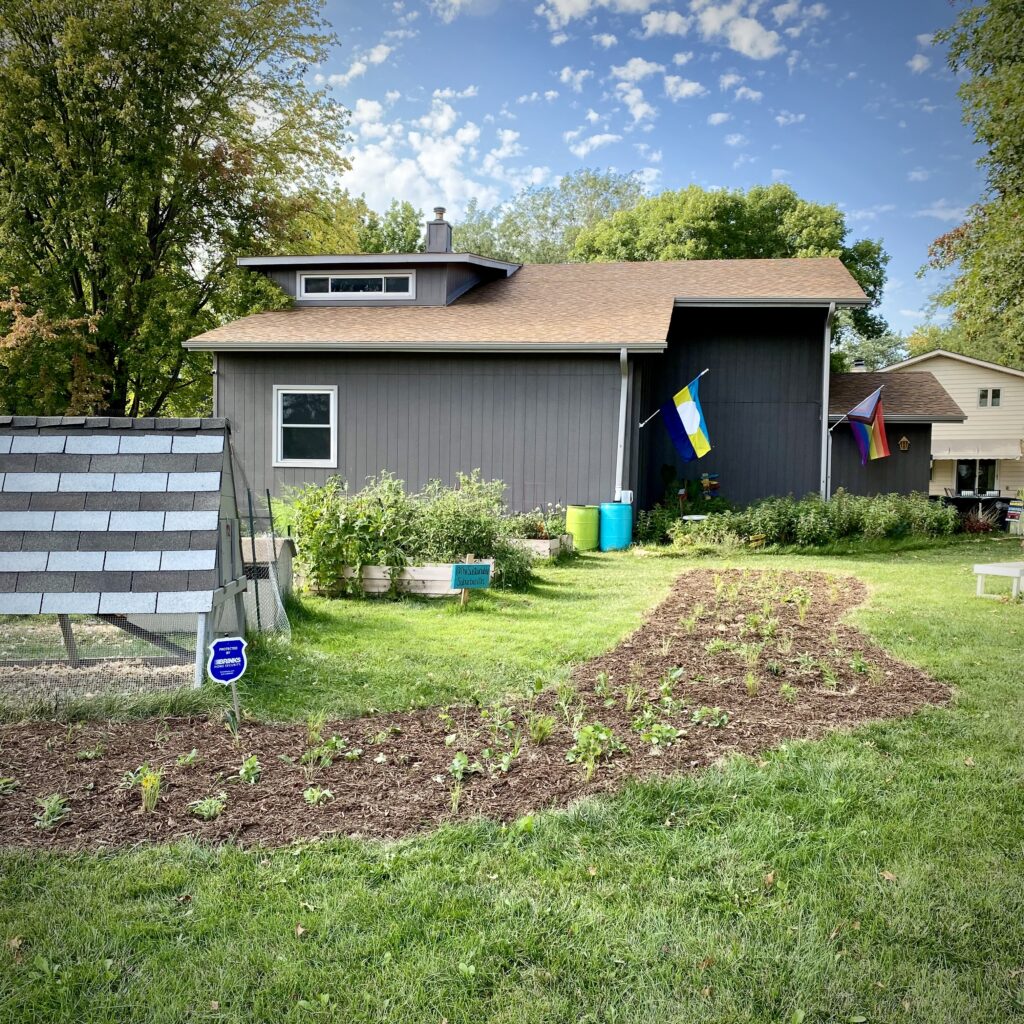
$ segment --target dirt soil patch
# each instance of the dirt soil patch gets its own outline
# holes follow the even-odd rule
[[[615,649],[578,667],[571,684],[501,707],[432,709],[326,723],[320,735],[344,740],[301,763],[310,746],[306,725],[244,724],[238,746],[220,721],[173,719],[68,725],[32,722],[0,727],[0,781],[0,820],[0,846],[58,849],[117,848],[184,837],[274,846],[335,833],[361,837],[394,838],[480,814],[502,821],[620,787],[625,779],[691,772],[733,753],[753,754],[794,738],[809,738],[867,721],[903,716],[949,698],[948,688],[887,654],[840,618],[867,595],[859,580],[808,573],[699,570],[685,573],[643,626]],[[592,778],[580,761],[566,762],[577,731],[595,723],[608,727],[623,746],[598,757]],[[124,788],[123,778],[145,762],[163,773],[155,811],[142,814],[139,788]],[[37,828],[38,800],[56,792],[67,798],[67,815],[52,829]],[[226,793],[225,810],[213,820],[201,821],[189,810],[190,801]],[[255,754],[262,771],[255,785],[238,778],[242,760]],[[321,803],[309,804],[303,794],[312,785],[332,794]],[[449,767],[464,754],[467,765],[459,788]],[[544,717],[552,719],[546,742],[531,740]]]

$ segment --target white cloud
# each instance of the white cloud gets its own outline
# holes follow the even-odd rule
[[[601,120],[601,116],[591,108],[588,108],[584,118],[591,123],[596,123]]]
[[[660,163],[664,157],[661,149],[655,150],[647,143],[635,143],[634,147],[640,155],[651,163]]]
[[[667,75],[664,79],[665,94],[674,101],[696,97],[707,93],[707,89],[697,81],[690,80],[677,76]]]
[[[934,44],[934,36],[930,33],[923,33],[925,34],[920,34],[915,37],[917,45],[921,48],[926,48]]]
[[[895,204],[888,203],[886,204],[876,204],[869,207],[850,210],[847,215],[847,219],[852,222],[872,222],[878,219],[879,216],[892,212],[896,209]]]
[[[746,153],[741,153],[732,164],[733,169],[738,169],[746,164],[756,162],[758,158]]]
[[[789,170],[782,168],[772,168],[770,172],[773,181],[780,181],[792,175]]]
[[[920,74],[927,70],[931,65],[931,59],[923,54],[919,53],[914,55],[911,59],[906,62],[906,66],[915,74]]]
[[[418,119],[417,124],[428,131],[433,135],[438,136],[446,135],[454,126],[458,118],[456,111],[449,103],[439,99],[434,99],[429,112]]]
[[[682,66],[691,61],[694,55],[693,51],[687,51],[685,52],[678,52],[673,55],[672,62],[678,66]]]
[[[633,57],[623,65],[611,66],[611,73],[613,77],[625,81],[637,82],[655,73],[664,71],[664,65],[646,60],[640,57]]]
[[[551,89],[544,92],[543,96],[546,101],[550,102],[557,98],[559,94],[557,90]]]
[[[618,82],[615,87],[615,93],[626,106],[632,117],[634,124],[653,118],[657,112],[653,106],[647,102],[641,89],[637,86],[628,82]]]
[[[930,178],[931,174],[929,170],[922,168],[916,168],[907,173],[907,180],[911,182],[922,182],[926,181]]]
[[[645,190],[651,191],[661,175],[660,169],[655,167],[646,167],[639,170],[639,175],[641,183]]]
[[[716,112],[708,115],[707,122],[709,125],[716,126],[723,124],[731,120],[732,116],[731,114],[724,112]]]
[[[724,139],[725,144],[732,147],[739,147],[747,144],[748,140],[742,133],[733,133],[732,134],[726,135]]]
[[[594,73],[588,69],[575,70],[569,66],[564,66],[559,73],[559,79],[561,83],[569,86],[574,92],[581,93],[584,80]]]
[[[357,125],[378,121],[382,118],[384,111],[383,105],[379,101],[359,98],[352,108],[351,117],[353,123]]]
[[[546,19],[549,29],[553,32],[558,32],[575,20],[585,18],[598,8],[606,8],[616,13],[629,14],[639,14],[648,10],[654,0],[544,0],[534,8],[534,13]],[[464,4],[471,0],[455,0]],[[488,0],[478,0],[482,3]]]
[[[796,113],[783,109],[775,117],[775,121],[780,127],[784,127],[804,122],[806,118],[806,113]]]
[[[815,3],[804,7],[796,0],[789,0],[772,8],[772,14],[776,24],[781,25],[791,22],[785,30],[786,34],[792,38],[797,38],[814,21],[824,19],[828,13],[827,7],[822,3]]]
[[[385,99],[388,104],[392,104],[401,98],[401,93],[397,90],[388,90],[385,94]]]
[[[436,98],[446,99],[474,97],[478,95],[478,87],[475,85],[470,85],[461,90],[457,91],[449,87],[442,89],[438,88],[433,91],[432,96]]]
[[[565,44],[569,39],[568,33],[560,32],[551,36],[550,41],[550,45],[557,47]]]
[[[742,86],[735,91],[735,98],[738,100],[748,100],[754,102],[759,102],[763,97],[763,92],[752,89],[746,86]]]
[[[682,36],[687,34],[692,23],[692,19],[684,16],[675,11],[652,11],[642,17],[641,22],[643,29],[643,38],[649,38],[660,35],[671,35]]]
[[[966,208],[953,205],[943,198],[932,203],[929,207],[914,212],[914,217],[927,217],[947,222],[962,221],[966,215]]]
[[[609,33],[602,33],[592,36],[591,38],[595,45],[608,49],[616,45],[618,41],[617,37],[613,34]]]
[[[394,48],[381,43],[358,55],[350,65],[346,72],[328,76],[327,81],[333,86],[347,86],[355,79],[364,75],[370,66],[382,64],[390,55]]]
[[[482,14],[487,13],[494,8],[493,0],[429,0],[430,9],[443,21],[449,23],[462,14]]]
[[[583,159],[591,152],[601,147],[621,141],[621,135],[606,133],[600,133],[582,139],[577,143],[569,147],[571,152],[579,159]]]
[[[777,32],[767,29],[754,18],[742,15],[744,5],[743,0],[731,0],[718,6],[708,0],[691,0],[691,9],[697,12],[697,23],[702,37],[707,41],[724,40],[730,49],[756,60],[768,59],[786,50]],[[750,9],[757,11],[755,3]]]
[[[737,86],[744,81],[744,77],[734,73],[729,73],[719,76],[719,87],[721,91],[728,91]]]

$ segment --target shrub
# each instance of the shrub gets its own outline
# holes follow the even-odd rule
[[[566,533],[566,511],[561,504],[548,503],[544,509],[538,507],[529,512],[518,513],[510,517],[508,521],[509,536],[528,539],[554,539]]]
[[[675,523],[670,531],[675,547],[686,552],[700,553],[707,545],[732,546],[741,543],[752,545],[818,547],[849,538],[937,537],[950,535],[960,527],[956,509],[922,494],[890,494],[867,497],[851,495],[840,489],[827,503],[817,494],[798,500],[791,497],[765,499],[741,511],[714,513],[701,523]]]
[[[364,565],[383,565],[395,570],[419,563],[460,561],[468,554],[495,561],[496,585],[513,588],[525,587],[532,575],[532,555],[508,543],[515,529],[505,507],[503,482],[483,480],[478,470],[470,474],[459,474],[456,486],[451,488],[433,480],[420,494],[408,495],[402,482],[389,473],[369,479],[365,488],[351,495],[340,478],[334,477],[322,486],[308,486],[299,492],[292,507],[301,564],[313,589],[334,596],[347,592],[362,594],[360,579]]]

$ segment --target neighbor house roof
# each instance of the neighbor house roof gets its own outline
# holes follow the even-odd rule
[[[223,475],[229,473],[227,423],[222,419],[154,419],[0,416],[0,614],[83,614],[115,616],[206,612],[226,594],[217,562]]]
[[[830,378],[829,403],[829,420],[836,423],[879,387],[884,386],[882,397],[884,418],[890,422],[963,422],[967,417],[932,373],[924,370],[895,374],[876,372],[833,373]]]
[[[988,361],[982,360],[959,353],[942,349],[936,349],[920,355],[912,357],[884,368],[883,372],[901,371],[908,367],[917,366],[936,357],[943,357],[966,363],[975,366],[1000,372],[1019,377],[1024,377],[1024,371]]]
[[[496,350],[534,347],[547,350],[664,349],[675,305],[867,305],[868,299],[839,258],[810,258],[525,265],[509,277],[477,285],[448,306],[370,306],[299,308],[256,314],[219,327],[186,342],[186,348],[281,350],[325,349]]]

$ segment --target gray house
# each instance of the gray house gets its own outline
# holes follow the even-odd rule
[[[722,494],[741,503],[771,494],[825,489],[831,324],[836,308],[867,305],[866,296],[838,258],[520,265],[451,250],[451,227],[437,209],[423,254],[245,257],[239,264],[272,279],[293,299],[292,308],[246,317],[191,339],[185,347],[214,353],[214,413],[232,422],[234,446],[252,489],[276,493],[338,473],[354,486],[378,471],[391,470],[413,488],[475,468],[508,484],[511,506],[526,510],[546,502],[597,503],[631,491],[642,506],[658,500],[671,473],[717,473]],[[706,367],[700,392],[714,450],[684,470],[658,417],[642,430],[638,423]]]

